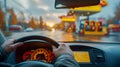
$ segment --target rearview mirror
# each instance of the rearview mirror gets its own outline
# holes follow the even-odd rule
[[[65,8],[71,8],[80,7],[87,6],[98,5],[100,2],[100,0],[55,0],[55,7],[56,9]]]

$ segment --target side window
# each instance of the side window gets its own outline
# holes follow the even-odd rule
[[[0,30],[0,45],[3,44],[6,39],[2,32]]]

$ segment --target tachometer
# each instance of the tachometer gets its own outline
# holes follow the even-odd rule
[[[29,50],[31,51],[26,51],[23,55],[23,61],[32,60],[31,56],[32,57],[33,50]]]

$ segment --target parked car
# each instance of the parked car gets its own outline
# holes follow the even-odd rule
[[[18,25],[10,25],[9,30],[12,31],[21,31],[22,30],[22,26]]]
[[[110,28],[112,32],[120,32],[120,24],[113,24],[109,25]]]
[[[27,28],[23,31],[28,32],[32,32],[33,30],[33,28]]]

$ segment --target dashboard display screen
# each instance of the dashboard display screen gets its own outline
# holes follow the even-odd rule
[[[73,52],[74,56],[74,57],[77,62],[84,63],[90,63],[90,59],[89,52],[87,51],[75,51]]]

